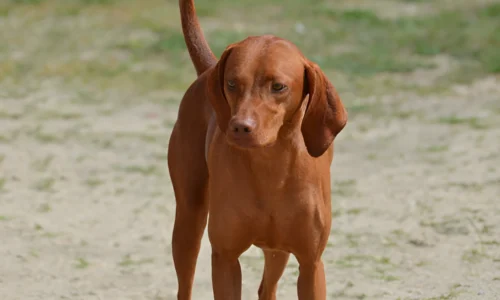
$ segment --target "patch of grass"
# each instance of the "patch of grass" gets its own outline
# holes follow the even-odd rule
[[[445,300],[454,299],[462,293],[463,292],[459,290],[462,286],[461,284],[457,283],[451,286],[449,292],[440,296],[428,298],[423,299],[426,300]]]
[[[377,112],[380,110],[380,106],[376,104],[370,103],[361,103],[357,102],[359,103],[347,103],[346,108],[348,112],[349,116],[353,116],[353,117],[359,114],[374,114],[372,113]]]
[[[160,172],[157,166],[153,165],[149,165],[151,166],[128,166],[121,168],[124,172],[131,173],[137,173],[145,176],[149,176],[159,174]]]
[[[417,115],[417,113],[413,111],[397,111],[391,114],[398,119],[404,120],[408,119],[415,115]]]
[[[349,209],[345,212],[349,215],[358,215],[364,211],[366,209],[362,208],[353,208]]]
[[[38,4],[42,2],[42,0],[10,0],[11,3],[16,4]]]
[[[32,163],[32,168],[36,170],[37,171],[42,172],[46,171],[52,162],[54,158],[54,156],[52,155],[48,155],[42,159],[36,160]]]
[[[0,119],[4,119],[17,120],[21,118],[22,116],[22,114],[20,113],[13,113],[4,111],[0,111]]]
[[[408,239],[408,243],[416,247],[430,247],[431,245],[425,241],[420,239],[410,239],[412,238]]]
[[[84,4],[97,4],[101,5],[106,4],[110,4],[116,2],[116,0],[77,0],[80,2]]]
[[[348,281],[345,285],[344,287],[339,290],[332,293],[331,294],[331,298],[327,298],[330,299],[353,299],[360,300],[369,299],[367,295],[363,293],[355,292],[350,292],[350,291],[354,286],[353,282]],[[371,297],[376,298],[383,298],[386,293],[379,293],[371,295]]]
[[[364,51],[358,50],[352,52],[330,56],[316,58],[316,62],[326,69],[334,69],[341,72],[358,76],[371,76],[380,73],[407,73],[419,68],[429,68],[433,66],[433,64],[421,62],[415,59],[408,59],[398,58],[390,55],[390,51],[375,48],[370,50],[379,54],[369,55]]]
[[[390,282],[399,280],[399,277],[393,275],[387,274],[387,271],[378,267],[375,267],[374,274],[371,274],[370,278],[371,277],[381,280],[385,281],[386,282]]]
[[[325,1],[304,2],[291,0],[284,6],[279,1],[241,0],[237,2],[198,0],[196,4],[205,34],[215,54],[219,56],[227,45],[253,35],[269,33],[288,38],[297,44],[306,55],[327,71],[334,69],[345,83],[343,87],[360,93],[373,91],[367,84],[379,73],[407,73],[419,68],[434,68],[432,56],[439,54],[455,57],[461,72],[448,72],[458,78],[444,78],[449,81],[482,76],[488,73],[500,72],[499,35],[498,3],[466,10],[458,8],[425,16],[385,19],[366,9],[339,9]],[[116,87],[138,91],[157,89],[184,90],[194,78],[193,67],[188,55],[179,22],[165,21],[177,15],[177,5],[169,2],[143,1],[139,7],[131,1],[97,0],[76,0],[71,2],[56,0],[9,0],[2,10],[8,12],[8,18],[33,14],[23,27],[30,31],[38,23],[29,21],[46,18],[48,23],[58,24],[61,17],[70,23],[82,17],[98,16],[103,18],[90,27],[55,26],[49,29],[46,39],[34,49],[34,53],[43,53],[38,60],[32,57],[0,63],[0,74],[10,74],[5,79],[21,82],[27,77],[34,79],[60,79],[66,83],[83,82],[101,89]],[[95,32],[109,33],[111,28],[135,34],[127,35],[117,34],[103,44],[101,36]],[[23,49],[27,46],[25,42],[12,38],[3,49]],[[86,45],[99,53],[100,58],[80,59]],[[304,32],[293,30],[298,22],[304,24]],[[409,118],[410,113],[399,113],[399,118]],[[59,117],[71,119],[78,117],[69,115]],[[70,37],[76,34],[82,38],[76,39]],[[165,11],[165,18],[157,16]],[[15,5],[20,4],[39,4],[43,5]],[[358,77],[365,78],[354,81]]]
[[[103,184],[104,182],[103,180],[96,178],[90,178],[86,180],[85,179],[85,184],[90,187],[93,188],[97,187]]]
[[[496,3],[476,9],[449,11],[442,12],[435,15],[420,17],[406,17],[393,20],[381,19],[370,11],[359,10],[337,11],[320,6],[313,8],[318,15],[318,22],[324,22],[321,17],[328,19],[333,23],[324,33],[327,38],[338,43],[351,45],[355,47],[353,52],[329,56],[331,67],[352,74],[373,74],[381,72],[407,72],[419,67],[433,67],[430,63],[420,57],[431,56],[440,54],[449,55],[461,60],[469,61],[479,66],[481,73],[500,72],[500,54],[497,50],[500,46],[500,34],[498,30],[500,23],[498,15],[500,4]]]
[[[41,235],[44,237],[49,238],[53,238],[57,237],[61,235],[60,233],[48,232],[46,232]]]
[[[439,123],[453,125],[467,125],[472,128],[475,129],[484,129],[488,127],[485,124],[481,123],[480,119],[476,117],[465,117],[451,116],[449,117],[444,117],[439,119]]]
[[[77,258],[75,263],[74,266],[77,269],[84,269],[88,268],[90,264],[89,263],[86,259],[82,258]]]
[[[335,262],[336,266],[347,268],[358,267],[368,262],[377,263],[375,264],[382,265],[391,266],[393,265],[389,257],[381,257],[366,255],[356,254],[352,254],[354,255],[347,255],[336,261]]]
[[[149,134],[145,133],[136,133],[120,132],[122,133],[117,133],[113,136],[116,138],[137,138],[141,140],[142,141],[149,143],[157,143],[158,141],[162,141],[166,139],[167,139],[167,137],[156,135]]]
[[[40,180],[35,184],[34,188],[39,191],[48,192],[49,192],[53,191],[53,187],[55,183],[55,179],[53,178],[45,178]]]
[[[94,138],[90,141],[94,144],[103,149],[108,149],[113,147],[113,141],[110,139],[109,139]]]
[[[56,119],[63,120],[73,120],[78,119],[82,117],[81,113],[70,112],[54,111],[45,111],[38,114],[38,118],[41,120],[52,120]]]
[[[415,266],[420,267],[431,265],[431,263],[427,261],[422,260],[420,261],[416,263],[415,262]]]
[[[183,34],[178,28],[174,29],[169,27],[165,28],[157,28],[158,24],[141,24],[142,26],[146,25],[150,25],[155,28],[150,28],[157,39],[151,40],[137,39],[124,41],[116,46],[119,49],[125,50],[134,55],[136,59],[144,58],[151,55],[165,54],[168,55],[179,55],[186,50]]]
[[[64,139],[60,137],[53,134],[43,132],[42,128],[40,126],[29,132],[29,133],[33,138],[39,142],[44,144],[61,142]]]
[[[10,218],[6,216],[2,215],[0,215],[0,221],[6,221],[10,220]]]
[[[486,254],[481,251],[477,249],[471,249],[464,251],[464,252],[462,256],[462,260],[468,263],[478,263],[482,261],[484,259],[489,257]]]
[[[449,146],[447,145],[433,145],[435,146],[430,146],[424,149],[422,149],[426,152],[436,153],[437,152],[445,152],[449,150]]]
[[[349,180],[341,181],[337,181],[333,183],[331,193],[335,195],[344,196],[351,196],[355,194],[356,192],[356,182],[353,178]]]
[[[153,52],[160,53],[173,53],[178,54],[184,52],[186,49],[184,38],[182,32],[177,30],[173,30],[169,28],[161,30],[157,30],[156,33],[159,37],[157,41],[151,45],[149,50]],[[144,50],[148,50],[147,48]]]
[[[117,188],[115,191],[115,196],[119,196],[125,193],[127,191],[123,188]]]
[[[238,32],[234,30],[222,30],[218,29],[211,32],[207,36],[210,46],[212,50],[217,57],[220,57],[227,46],[232,43],[245,39],[247,36],[252,35],[250,32]]]
[[[20,135],[21,131],[19,130],[13,130],[15,131],[11,131],[9,135],[0,135],[0,142],[7,143],[9,143],[13,141]]]
[[[450,300],[455,298],[458,294],[456,293],[451,292],[440,296],[428,298],[422,299],[423,300]]]
[[[50,204],[46,203],[41,204],[38,208],[37,211],[41,213],[46,213],[51,211],[51,208]]]
[[[500,34],[498,31],[500,12],[500,3],[494,3],[474,10],[452,11],[446,11],[434,17],[428,17],[420,20],[406,21],[398,22],[404,27],[415,29],[415,34],[409,44],[413,46],[417,54],[427,55],[448,54],[460,59],[464,59],[474,61],[480,64],[484,71],[489,72],[500,72],[500,53],[494,50],[500,46]]]
[[[419,247],[425,247],[430,246],[428,243],[422,240],[418,239],[414,239],[406,232],[400,229],[396,229],[391,232],[391,234],[395,240],[407,240],[409,244]]]
[[[143,241],[148,241],[153,240],[153,236],[151,235],[144,235],[140,237],[140,240]]]
[[[462,189],[474,191],[479,192],[483,190],[486,185],[486,183],[479,182],[481,183],[473,182],[452,182],[448,184],[451,187],[457,187]]]
[[[130,255],[126,255],[122,260],[122,261],[118,263],[119,266],[124,267],[134,266],[139,265],[153,263],[155,259],[151,258],[145,258],[137,260],[135,260],[131,259]]]
[[[491,240],[487,241],[481,241],[482,246],[483,245],[494,246],[500,246],[500,241],[496,240]]]
[[[349,233],[347,233],[345,237],[347,242],[347,245],[352,248],[355,248],[359,246],[359,242],[358,241],[360,237],[360,236],[355,234]]]
[[[428,222],[422,221],[420,222],[421,226],[430,227],[438,233],[445,235],[467,235],[471,232],[466,225],[463,220],[451,218],[446,218],[440,221]]]

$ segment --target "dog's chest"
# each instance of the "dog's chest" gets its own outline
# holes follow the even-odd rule
[[[263,226],[270,230],[275,227],[281,227],[297,220],[297,214],[305,214],[314,210],[318,203],[324,203],[325,187],[320,177],[314,175],[311,170],[305,170],[293,165],[281,165],[276,166],[272,164],[255,166],[250,165],[245,162],[232,161],[233,163],[217,169],[217,176],[209,175],[209,202],[221,209],[229,211],[243,221],[247,220],[254,225],[259,227]]]

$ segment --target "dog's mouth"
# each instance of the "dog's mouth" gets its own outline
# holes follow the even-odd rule
[[[246,149],[251,148],[256,148],[260,146],[254,138],[250,136],[236,136],[232,134],[231,134],[226,137],[229,144],[238,148],[242,148]]]
[[[263,148],[272,146],[275,142],[269,143],[263,143],[258,141],[254,135],[243,135],[227,134],[226,138],[229,144],[234,147],[242,149]]]

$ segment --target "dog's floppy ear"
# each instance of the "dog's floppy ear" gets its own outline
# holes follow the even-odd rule
[[[311,156],[316,157],[321,156],[329,147],[338,133],[344,128],[347,122],[347,113],[343,104],[335,89],[326,76],[317,65],[309,61],[305,63],[304,93],[309,94],[309,100],[301,127],[302,134],[308,151]]]
[[[231,111],[224,92],[224,71],[226,62],[233,47],[233,45],[231,45],[226,48],[216,66],[212,69],[208,75],[207,84],[207,92],[209,100],[216,114],[217,123],[221,131],[225,134],[226,128],[227,130],[229,120],[231,116]]]

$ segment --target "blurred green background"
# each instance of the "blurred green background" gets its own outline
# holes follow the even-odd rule
[[[219,55],[226,45],[252,35],[271,33],[289,39],[298,45],[309,58],[316,62],[331,75],[339,90],[362,95],[381,93],[393,88],[433,92],[454,83],[463,83],[500,71],[500,3],[493,1],[380,0],[376,1],[342,0],[331,1],[221,0],[217,1],[197,0],[196,4],[203,28],[214,52]],[[0,9],[2,42],[0,46],[0,82],[28,82],[53,79],[62,80],[68,84],[80,82],[104,88],[121,86],[132,92],[159,89],[184,90],[194,78],[193,68],[186,51],[180,25],[177,0],[1,0]],[[446,69],[429,84],[421,86],[416,82],[401,80],[390,75],[406,74],[419,69],[439,69],[443,56],[447,61]],[[387,75],[380,79],[375,78],[381,74]]]

